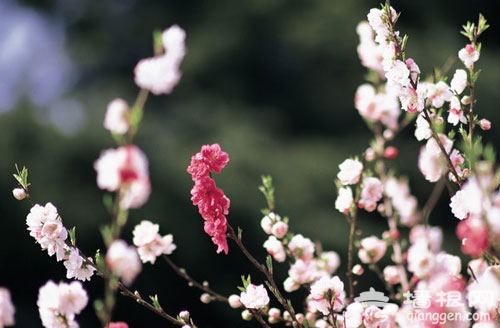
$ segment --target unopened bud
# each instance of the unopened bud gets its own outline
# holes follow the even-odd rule
[[[357,265],[354,265],[352,269],[352,273],[359,276],[363,274],[364,273],[364,269],[363,268],[360,264],[355,264]]]
[[[179,317],[183,322],[184,323],[188,323],[189,321],[190,315],[189,311],[184,310],[179,313]]]
[[[212,297],[207,293],[203,293],[200,297],[200,301],[205,304],[207,304],[211,302],[212,301]]]
[[[383,156],[386,158],[391,160],[396,158],[398,155],[398,150],[396,147],[390,146],[386,148],[385,148]]]
[[[374,160],[375,158],[375,151],[371,148],[367,148],[364,155],[365,155],[365,160],[368,162],[370,162]]]
[[[233,294],[228,297],[228,302],[230,306],[230,307],[235,309],[241,307],[242,305],[240,301],[240,296],[236,295],[237,294]]]
[[[483,118],[479,121],[479,125],[481,129],[487,131],[485,130],[490,130],[491,128],[491,122],[488,120]]]
[[[12,192],[14,197],[18,200],[22,200],[26,198],[27,195],[25,190],[22,188],[14,188]]]
[[[268,322],[271,324],[278,323],[280,319],[281,312],[279,309],[275,308],[270,308],[268,312]]]
[[[463,98],[462,96],[461,103],[465,105],[471,104],[470,103],[470,97],[468,96],[464,96]]]
[[[252,320],[252,316],[253,317],[250,311],[248,310],[244,310],[243,312],[242,310],[241,316],[243,320],[248,321]]]

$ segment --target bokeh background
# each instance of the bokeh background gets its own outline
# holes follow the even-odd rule
[[[183,78],[170,96],[149,97],[141,130],[136,141],[149,157],[153,191],[147,206],[133,212],[123,237],[131,242],[131,229],[144,218],[160,224],[162,234],[172,233],[178,248],[172,257],[195,278],[209,281],[213,288],[227,295],[237,292],[241,275],[252,274],[257,284],[263,279],[248,265],[232,243],[228,256],[215,254],[215,247],[203,232],[202,221],[190,200],[191,179],[185,171],[191,156],[204,144],[219,142],[232,161],[216,180],[231,199],[230,223],[243,229],[243,239],[259,259],[266,257],[261,246],[266,237],[258,225],[265,202],[258,189],[261,174],[271,174],[275,181],[278,213],[290,217],[290,229],[322,242],[324,250],[335,250],[345,259],[348,229],[344,218],[333,209],[336,196],[334,181],[341,160],[361,153],[368,145],[369,132],[353,107],[353,96],[365,73],[355,53],[358,39],[354,28],[379,1],[368,0],[334,1],[272,0],[217,1],[127,0],[1,0],[0,5],[0,173],[0,216],[3,224],[0,230],[0,285],[10,288],[17,311],[17,327],[41,327],[36,307],[38,288],[50,279],[57,281],[65,279],[65,267],[43,253],[25,229],[25,219],[30,204],[17,202],[12,196],[14,164],[29,167],[33,199],[39,203],[54,202],[67,227],[77,226],[77,244],[89,254],[102,247],[99,227],[109,220],[102,205],[103,193],[96,188],[93,163],[103,149],[115,146],[102,126],[106,104],[117,96],[133,102],[139,89],[133,84],[133,69],[138,60],[152,55],[152,31],[178,24],[187,31],[187,55],[182,65]],[[398,30],[410,35],[408,50],[426,76],[455,57],[467,40],[459,34],[461,25],[483,13],[493,26],[485,34],[479,67],[483,68],[477,90],[479,115],[492,121],[494,130],[500,123],[500,47],[499,4],[495,1],[392,1],[392,5],[402,13]],[[147,265],[133,286],[144,296],[158,294],[162,306],[172,315],[188,308],[199,327],[256,327],[257,323],[240,321],[240,313],[223,304],[200,305],[198,291],[191,289],[160,260],[155,266]],[[421,177],[415,166],[418,149],[410,127],[395,144],[399,149],[398,170],[408,177],[420,202],[424,203],[432,186]],[[128,321],[131,327],[166,327],[170,324],[121,296],[114,319]],[[454,221],[443,198],[431,216],[431,223],[447,227],[446,249],[458,255],[458,241],[453,234]],[[361,220],[364,235],[377,234],[385,228],[382,219],[371,215]],[[82,327],[99,327],[91,303],[78,319]],[[102,292],[102,279],[95,278],[84,285],[94,299]],[[286,277],[286,266],[275,266],[280,280]],[[487,132],[484,139],[498,145],[494,132]],[[345,260],[338,272],[344,278]]]

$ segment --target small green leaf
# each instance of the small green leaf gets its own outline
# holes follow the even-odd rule
[[[163,310],[160,304],[158,299],[158,295],[156,294],[153,296],[149,296],[149,297],[151,301],[153,306],[157,309],[162,311]]]
[[[76,227],[74,227],[69,230],[68,231],[70,238],[71,245],[76,246]]]
[[[272,258],[269,254],[266,258],[266,265],[268,270],[270,274],[273,274],[273,263]]]

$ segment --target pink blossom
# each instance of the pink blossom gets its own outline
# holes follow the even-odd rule
[[[441,248],[442,241],[443,239],[443,235],[442,230],[438,227],[427,226],[421,225],[415,225],[410,231],[409,238],[410,236],[410,243],[415,244],[421,242],[425,242],[428,246],[428,247],[433,253],[437,253]]]
[[[224,251],[226,255],[228,251],[228,247],[226,239],[227,221],[225,215],[227,215],[230,204],[229,200],[225,195],[222,189],[217,188],[213,179],[208,176],[205,176],[195,180],[195,184],[191,191],[193,205],[198,206],[199,212],[204,220],[204,229],[207,234],[212,237],[212,241],[218,246],[217,253]]]
[[[360,241],[360,248],[358,252],[359,257],[363,263],[375,263],[379,261],[384,255],[387,249],[387,245],[385,241],[380,239],[375,236],[371,236],[365,238]]]
[[[128,324],[125,322],[111,322],[105,327],[108,328],[129,328]]]
[[[448,170],[445,159],[442,154],[440,148],[434,138],[430,138],[425,146],[421,148],[418,161],[418,166],[421,172],[424,176],[427,181],[431,182],[435,182]],[[453,142],[444,135],[440,134],[439,137],[443,146],[447,153],[450,153]]]
[[[354,201],[354,200],[351,188],[347,187],[343,187],[338,190],[338,196],[335,202],[335,208],[339,211],[344,214],[348,213]]]
[[[273,212],[268,213],[270,214],[265,215],[262,219],[260,223],[261,227],[266,234],[272,234],[272,228],[276,223],[281,221],[281,217],[277,214]]]
[[[401,224],[408,226],[413,226],[419,218],[417,210],[417,201],[416,197],[410,194],[410,192],[407,180],[403,178],[398,180],[393,177],[388,177],[384,182],[384,193],[391,199],[393,208],[399,213],[400,218],[399,220]]]
[[[61,283],[57,286],[53,281],[48,281],[45,285],[40,288],[38,296],[37,304],[42,322],[43,326],[48,328],[57,327],[63,327],[59,324],[64,321],[67,327],[78,327],[78,324],[75,320],[75,315],[80,313],[84,309],[88,302],[88,296],[82,285],[78,280],[70,283]]]
[[[173,242],[173,236],[169,234],[162,237],[159,233],[159,225],[143,219],[139,225],[136,225],[133,231],[133,242],[136,247],[141,260],[144,263],[149,262],[153,264],[155,263],[157,257],[163,254],[170,254],[176,249],[176,245]]]
[[[410,246],[407,253],[408,271],[413,272],[416,277],[422,279],[427,277],[432,271],[434,267],[435,260],[435,256],[433,252],[429,249],[428,244],[425,240],[422,240]]]
[[[278,262],[284,262],[286,258],[286,253],[284,248],[282,242],[278,240],[275,236],[269,236],[267,240],[264,242],[263,246],[267,251],[273,258],[275,260]]]
[[[381,182],[379,179],[372,177],[367,177],[363,179],[362,188],[360,199],[358,203],[358,207],[364,209],[369,212],[370,212],[376,209],[376,205],[378,201],[382,199],[383,187]]]
[[[387,283],[392,284],[396,284],[400,283],[401,279],[401,274],[402,274],[401,270],[398,266],[394,265],[388,265],[383,269],[383,273],[384,279]]]
[[[66,244],[65,240],[67,239],[68,235],[67,231],[63,225],[57,212],[57,209],[50,203],[48,203],[43,207],[37,204],[32,207],[29,214],[27,216],[26,223],[31,236],[38,242],[43,250],[47,250],[49,256],[56,255],[57,261],[61,261],[64,258],[66,249]]]
[[[379,72],[383,77],[383,68],[381,63],[382,59],[382,48],[374,42],[374,35],[373,31],[368,22],[364,21],[359,23],[356,29],[360,42],[357,48],[357,52],[360,59],[362,65],[368,68]]]
[[[417,118],[416,121],[416,128],[414,134],[417,140],[420,141],[429,139],[432,135],[432,131],[431,130],[428,122],[425,118],[423,113],[420,113]]]
[[[471,297],[468,298],[469,306],[472,306],[479,310],[493,310],[496,312],[499,305],[500,297],[500,265],[489,266],[482,275],[477,276],[477,280],[473,281],[467,288],[469,295],[475,292],[484,293],[484,291],[488,291],[491,295],[490,301],[484,302],[484,300],[477,302],[479,300],[477,298]]]
[[[315,259],[315,263],[316,268],[319,272],[323,271],[327,274],[330,275],[334,273],[340,265],[340,258],[338,254],[336,252],[332,251],[325,251],[327,252],[322,252],[319,258]]]
[[[424,102],[425,98],[424,93],[425,89],[422,88],[423,84],[419,84],[419,88],[417,90],[410,86],[402,88],[398,93],[401,104],[401,109],[410,113],[420,112],[424,110],[425,104]]]
[[[405,63],[410,71],[410,77],[413,84],[417,84],[420,73],[420,71],[419,67],[416,62],[411,58],[409,58],[405,60]]]
[[[345,328],[358,328],[362,325],[363,321],[363,312],[365,308],[362,304],[357,302],[353,302],[347,306],[346,311],[344,314],[345,324]]]
[[[464,124],[465,124],[467,123],[467,119],[464,114],[462,108],[460,101],[456,96],[453,96],[450,102],[449,113],[448,117],[447,122],[451,124],[456,125],[460,122]]]
[[[78,249],[71,246],[67,252],[68,254],[64,262],[64,266],[66,267],[67,271],[66,277],[69,279],[74,278],[84,281],[89,280],[93,275],[96,270],[94,266],[86,262],[84,258],[80,255]],[[92,258],[89,258],[88,261],[92,262]]]
[[[136,84],[141,88],[149,90],[155,95],[171,93],[173,89],[178,83],[181,77],[181,73],[179,67],[185,54],[185,31],[176,25],[174,25],[163,32],[162,37],[165,53],[154,57],[140,60],[136,66],[134,71]]]
[[[363,323],[365,327],[366,328],[377,328],[388,327],[389,317],[383,313],[382,309],[372,305],[373,306],[369,306],[364,310],[363,315]]]
[[[476,50],[472,44],[468,44],[458,52],[458,56],[459,58],[464,64],[468,69],[472,69],[474,63],[478,60],[480,55],[478,51]]]
[[[301,259],[306,261],[312,259],[314,254],[315,248],[314,243],[308,238],[303,237],[301,234],[294,235],[288,244],[288,248],[292,255],[297,259]]]
[[[394,94],[383,92],[376,93],[375,88],[369,84],[362,84],[357,90],[354,98],[355,106],[361,116],[372,122],[380,122],[390,129],[393,129],[397,128],[398,122],[398,118],[401,112],[397,98]]]
[[[148,200],[151,190],[148,168],[148,162],[144,153],[136,146],[131,145],[114,149],[104,150],[94,164],[94,167],[97,172],[97,183],[100,189],[104,189],[113,192],[117,191],[123,188],[124,192],[120,201],[120,206],[125,209],[136,208],[140,207]]]
[[[219,144],[214,144],[210,145],[205,145],[201,147],[201,151],[191,157],[191,162],[186,171],[192,176],[193,181],[194,181],[207,175],[212,172],[219,173],[226,165],[229,161],[229,157],[226,152],[222,151]]]
[[[440,81],[436,84],[429,84],[427,88],[427,92],[426,97],[430,100],[431,104],[434,108],[439,108],[443,107],[444,103],[450,101],[453,96],[453,94],[450,90],[449,86],[443,81]]]
[[[363,169],[363,165],[360,161],[351,159],[347,159],[339,165],[340,171],[337,175],[337,177],[340,181],[342,185],[347,185],[356,184],[359,180],[361,176]]]
[[[467,73],[465,70],[461,69],[457,69],[455,72],[450,84],[451,89],[458,95],[459,95],[463,92],[467,85]]]
[[[121,240],[115,240],[111,245],[108,250],[105,258],[107,266],[127,285],[130,285],[135,279],[142,269],[142,265],[137,252],[135,248],[127,245],[125,241]]]
[[[240,302],[248,309],[258,309],[263,308],[268,305],[270,300],[267,291],[263,285],[259,285],[249,284],[244,292],[241,292],[240,297]]]
[[[461,240],[461,249],[462,253],[469,255],[475,258],[480,256],[487,250],[489,246],[488,235],[488,228],[482,220],[478,218],[474,217],[470,217],[467,219],[462,221],[457,225],[456,230],[457,237]]]
[[[301,285],[309,283],[315,280],[321,276],[316,269],[315,262],[313,261],[307,261],[300,259],[298,259],[291,265],[288,271],[289,278],[293,284],[289,284],[297,288]],[[290,292],[291,290],[286,289],[286,281],[285,284],[285,289]]]
[[[120,98],[118,98],[113,100],[108,104],[104,120],[104,127],[114,134],[124,135],[128,131],[129,127],[129,107],[126,101]]]
[[[479,215],[486,209],[486,200],[480,185],[478,179],[472,176],[462,187],[462,189],[456,192],[454,196],[451,199],[450,205],[452,213],[459,219],[461,220],[467,217],[468,214],[472,214]]]
[[[387,84],[390,85],[389,89],[397,89],[401,90],[404,88],[410,87],[410,70],[407,65],[403,62],[399,60],[395,60],[391,68],[386,72]]]
[[[313,311],[318,311],[325,315],[329,315],[332,310],[337,311],[341,310],[344,306],[345,291],[344,290],[344,284],[337,275],[331,278],[324,276],[312,284],[310,290],[310,298],[309,305]]]
[[[0,327],[9,326],[13,326],[15,323],[15,308],[12,302],[10,292],[6,287],[0,287]]]

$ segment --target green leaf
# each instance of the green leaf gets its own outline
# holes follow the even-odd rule
[[[24,165],[21,171],[16,163],[15,166],[16,172],[13,176],[19,184],[22,187],[26,190],[27,190],[30,184],[28,181],[28,170]]]
[[[163,311],[163,310],[160,304],[158,299],[158,295],[156,294],[153,296],[149,296],[149,297],[151,301],[153,306],[157,309]]]
[[[74,227],[69,230],[68,231],[70,238],[71,245],[75,246],[76,244],[76,227]]]

